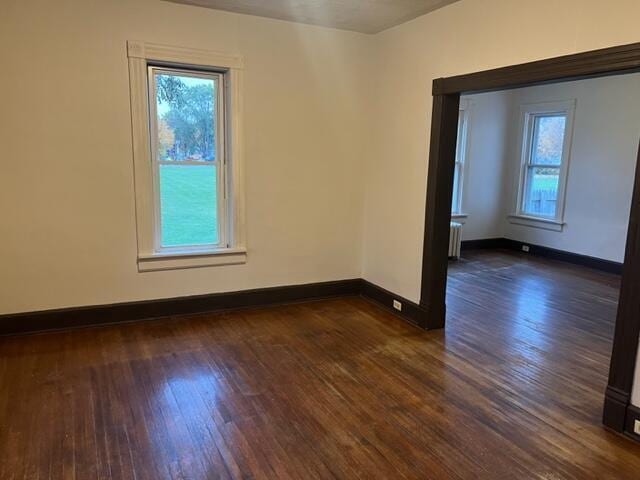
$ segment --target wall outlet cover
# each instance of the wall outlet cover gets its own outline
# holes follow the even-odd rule
[[[395,310],[401,311],[402,309],[402,304],[401,302],[397,300],[393,300],[393,306]]]
[[[527,252],[529,252],[530,248],[528,245],[522,245],[522,251]]]

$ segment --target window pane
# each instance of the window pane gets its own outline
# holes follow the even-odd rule
[[[160,180],[161,246],[166,247],[171,246],[213,244],[218,243],[217,214],[216,169],[215,164],[193,165],[167,164],[159,166]]]
[[[549,168],[533,167],[529,167],[527,174],[527,179],[523,205],[523,213],[539,216],[555,217],[558,191],[560,169],[555,167]]]
[[[461,174],[464,158],[463,154],[465,147],[466,140],[465,136],[466,124],[466,118],[464,110],[460,110],[459,113],[456,150],[455,155],[455,162],[452,203],[452,213],[460,213],[461,205],[461,198],[460,191],[462,186],[461,183]]]
[[[460,164],[456,163],[454,171],[453,191],[452,202],[452,213],[459,213],[459,184],[459,165]]]
[[[202,78],[155,72],[157,125],[158,134],[157,143],[158,159],[162,161],[215,161],[214,104],[216,96],[217,81],[213,78]]]
[[[217,215],[217,173],[215,164],[216,146],[215,126],[217,77],[197,77],[161,70],[154,70],[157,135],[156,142],[159,177],[160,215],[160,243],[162,247],[214,244],[219,242]]]
[[[565,115],[545,115],[535,117],[534,124],[533,139],[531,157],[531,164],[557,165],[561,165],[566,117]]]
[[[465,145],[465,137],[466,119],[464,110],[460,110],[459,113],[457,133],[456,154],[456,161],[461,162],[462,160],[462,153],[464,149]]]

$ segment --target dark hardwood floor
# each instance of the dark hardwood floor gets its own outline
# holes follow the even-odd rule
[[[423,332],[368,301],[355,297],[158,321],[0,339],[0,479],[203,479],[226,478],[310,479],[314,478],[449,479],[640,479],[640,445],[603,429],[600,420],[616,306],[619,277],[561,263],[527,258],[511,252],[477,252],[451,265],[448,296],[448,323],[445,331]]]

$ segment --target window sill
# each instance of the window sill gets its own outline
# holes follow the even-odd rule
[[[141,272],[193,268],[213,266],[242,264],[246,263],[247,254],[245,248],[223,248],[225,249],[202,251],[189,251],[156,253],[148,255],[140,255],[138,258],[138,271]]]
[[[461,213],[457,213],[455,214],[451,214],[451,221],[454,221],[463,225],[464,225],[468,217],[468,214]]]
[[[513,214],[508,216],[508,221],[513,224],[521,225],[553,231],[561,232],[566,222],[563,222],[552,219]]]

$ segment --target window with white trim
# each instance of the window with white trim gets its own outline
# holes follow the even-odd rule
[[[452,203],[451,213],[454,215],[462,215],[462,197],[466,155],[468,131],[468,122],[469,112],[467,103],[463,100],[461,100],[459,115],[457,134],[457,139],[455,157]]]
[[[522,138],[521,161],[516,216],[544,221],[562,225],[568,166],[570,153],[573,117],[575,101],[561,102],[526,105],[521,108],[522,118]]]
[[[136,42],[128,42],[129,57],[136,196],[136,213],[138,225],[138,268],[142,271],[241,263],[245,261],[240,130],[240,71],[242,63],[240,58],[211,52]]]
[[[228,246],[225,237],[225,217],[226,207],[224,145],[224,73],[150,66],[148,70],[152,164],[154,180],[154,203],[156,208],[155,239],[157,251],[170,251],[196,247],[213,249]]]

